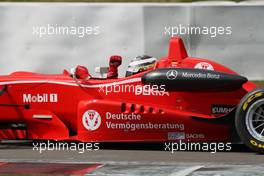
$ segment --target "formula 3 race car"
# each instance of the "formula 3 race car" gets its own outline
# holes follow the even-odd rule
[[[129,74],[122,78],[107,78],[79,77],[65,70],[63,74],[53,75],[28,72],[17,72],[4,76],[0,76],[0,139],[60,140],[68,140],[88,142],[133,142],[137,141],[152,142],[178,141],[209,142],[224,142],[241,140],[245,144],[255,151],[263,153],[264,149],[264,90],[228,68],[213,61],[188,56],[181,38],[174,37],[170,40],[168,56],[157,60],[150,57],[137,58],[130,65]],[[143,61],[148,61],[149,64],[142,65]]]

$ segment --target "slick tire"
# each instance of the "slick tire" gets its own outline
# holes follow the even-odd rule
[[[264,154],[264,89],[256,89],[243,97],[237,109],[235,119],[235,124],[238,135],[239,135],[242,142],[254,151]]]

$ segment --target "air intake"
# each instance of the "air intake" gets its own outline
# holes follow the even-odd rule
[[[162,109],[154,108],[150,106],[146,106],[138,104],[128,103],[122,103],[121,106],[121,112],[124,113],[128,114],[132,113],[139,114],[164,114],[164,111]]]

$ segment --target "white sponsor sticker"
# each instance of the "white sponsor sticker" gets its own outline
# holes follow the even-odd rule
[[[200,133],[193,133],[177,132],[168,132],[168,140],[177,140],[192,139],[204,139],[205,137],[205,135]]]
[[[181,140],[185,139],[185,133],[183,132],[168,132],[168,140]]]
[[[93,131],[98,129],[100,127],[101,123],[101,117],[99,113],[97,111],[93,110],[87,110],[83,115],[82,121],[84,126],[87,130]]]
[[[194,68],[199,69],[210,70],[214,71],[214,67],[209,63],[205,62],[199,62],[201,63],[197,63]]]
[[[57,103],[58,101],[58,94],[51,94],[45,93],[43,94],[35,94],[37,95],[29,94],[23,94],[23,102],[26,103]]]

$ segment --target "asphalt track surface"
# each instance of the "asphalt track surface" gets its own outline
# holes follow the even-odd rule
[[[245,176],[251,175],[262,176],[264,175],[264,155],[257,154],[253,152],[248,152],[243,146],[237,150],[229,152],[218,152],[213,154],[209,152],[176,152],[172,153],[168,151],[160,151],[152,148],[148,150],[147,147],[144,149],[128,150],[121,149],[117,150],[109,149],[104,149],[96,151],[87,151],[83,153],[79,153],[76,151],[45,151],[40,154],[39,151],[33,151],[31,146],[18,146],[0,145],[0,175],[10,175],[21,173],[25,175],[31,174],[35,175],[42,174],[69,175],[97,175],[101,176],[108,175],[127,176],[134,175],[150,175],[154,176],[158,175],[179,176],[234,176],[238,175]]]

